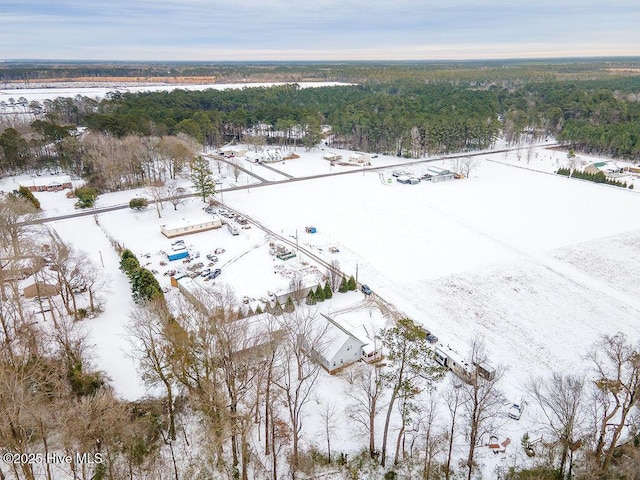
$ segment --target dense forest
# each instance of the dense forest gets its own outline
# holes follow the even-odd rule
[[[184,64],[175,66],[175,75],[223,75],[225,79],[320,80],[357,81],[357,84],[302,89],[295,83],[270,87],[217,90],[128,93],[114,92],[102,101],[82,97],[30,102],[18,96],[0,102],[3,111],[30,113],[21,125],[4,115],[0,127],[1,168],[5,172],[35,168],[46,163],[83,164],[77,174],[95,175],[81,141],[68,140],[76,126],[84,126],[93,132],[119,138],[188,135],[202,145],[217,146],[233,141],[313,148],[323,139],[329,146],[415,158],[426,155],[490,148],[501,135],[510,143],[552,136],[582,152],[636,160],[640,152],[640,80],[632,62],[620,63],[559,62],[546,64],[520,63],[433,64],[429,63],[354,64],[271,64],[259,65],[225,64],[214,66]],[[78,75],[106,78],[112,75],[149,76],[169,71],[166,65],[79,65],[64,66],[3,66],[0,70],[5,78]]]

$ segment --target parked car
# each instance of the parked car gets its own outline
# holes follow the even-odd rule
[[[206,268],[201,272],[200,276],[202,277],[206,277],[210,274],[211,270],[210,268]]]
[[[524,406],[524,402],[522,400],[516,401],[518,402],[513,403],[509,409],[508,414],[509,418],[516,420],[520,420]]]
[[[211,254],[207,254],[206,258],[210,261],[212,262],[216,262],[218,261],[218,257],[215,255]]]
[[[208,278],[213,279],[217,278],[221,273],[221,268],[220,270],[219,268],[214,270],[209,274]]]
[[[361,287],[361,292],[368,296],[372,294],[372,291],[369,286],[368,286],[364,284]]]
[[[438,337],[432,334],[428,334],[426,338],[426,339],[429,343],[434,344],[438,342]]]

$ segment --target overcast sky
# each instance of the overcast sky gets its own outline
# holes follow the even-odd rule
[[[76,0],[0,0],[0,59],[137,60],[356,60],[459,59],[585,56],[640,56],[640,1],[636,0],[437,0]]]

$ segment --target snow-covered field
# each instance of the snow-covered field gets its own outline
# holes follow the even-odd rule
[[[4,110],[10,113],[13,109],[10,98],[16,101],[20,98],[25,98],[29,101],[41,101],[58,97],[71,98],[79,95],[100,100],[113,91],[136,93],[154,91],[171,91],[177,89],[191,91],[197,91],[211,89],[218,90],[281,85],[285,83],[249,83],[184,85],[151,83],[142,85],[130,82],[106,82],[99,86],[85,86],[81,83],[76,83],[72,86],[67,85],[59,86],[53,83],[46,88],[6,88],[0,89],[0,100],[8,103]],[[347,85],[339,82],[299,82],[300,88],[306,88],[341,85]],[[14,110],[18,111],[22,108],[17,105]]]
[[[526,153],[490,153],[477,159],[470,178],[439,183],[398,184],[391,174],[403,160],[393,157],[372,158],[372,168],[384,167],[380,170],[334,166],[322,159],[323,150],[296,151],[302,158],[269,166],[293,178],[357,170],[349,174],[260,186],[224,192],[224,203],[258,221],[328,261],[337,260],[345,274],[353,274],[401,312],[419,322],[456,350],[466,352],[473,337],[483,337],[493,365],[508,368],[500,386],[509,400],[523,395],[529,379],[554,369],[575,371],[585,368],[585,353],[600,335],[622,331],[632,338],[640,338],[640,192],[582,181],[549,174],[567,162],[566,153],[539,146],[534,147],[528,163]],[[117,393],[126,398],[136,398],[146,393],[126,352],[127,342],[124,327],[133,306],[126,277],[117,269],[118,259],[107,239],[107,234],[134,251],[149,269],[157,270],[160,283],[168,288],[167,268],[187,268],[178,261],[161,267],[171,243],[158,230],[161,224],[203,214],[201,199],[189,199],[175,211],[167,202],[160,219],[154,207],[138,212],[127,209],[98,214],[99,226],[92,216],[52,222],[59,234],[89,255],[111,278],[109,291],[104,293],[106,312],[97,318],[83,321],[96,345],[99,366],[112,377]],[[311,276],[325,273],[303,254],[285,263],[269,255],[270,236],[255,226],[233,237],[226,228],[183,237],[189,248],[203,257],[217,248],[225,248],[216,265],[223,272],[216,282],[230,285],[241,299],[246,296],[255,301],[288,286],[293,272],[313,270]],[[361,293],[352,293],[322,304],[323,309],[344,321],[381,327],[385,320],[378,309],[364,303]],[[47,216],[73,212],[73,201],[60,193],[37,193]],[[504,428],[515,442],[525,430],[534,431],[533,409],[528,410],[521,421]],[[146,194],[141,190],[101,195],[98,206],[126,204],[132,196]],[[324,376],[322,392],[339,392],[346,387],[343,379]],[[255,165],[251,170],[270,182],[287,177],[271,170]],[[419,175],[428,164],[406,164],[405,169]],[[447,168],[452,160],[436,160],[434,165]],[[8,190],[17,180],[8,179],[0,188]],[[315,235],[304,232],[309,224],[317,228]],[[345,449],[349,435],[338,433]],[[495,463],[492,453],[485,462]],[[179,295],[174,288],[167,295]]]

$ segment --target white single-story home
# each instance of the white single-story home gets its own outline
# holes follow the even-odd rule
[[[366,343],[358,338],[337,322],[323,314],[322,316],[327,323],[325,332],[322,337],[323,341],[321,348],[309,352],[310,356],[322,366],[326,370],[332,374],[345,367],[358,361],[362,358],[362,349]]]
[[[70,176],[66,175],[62,176],[51,176],[31,178],[31,179],[20,182],[20,186],[24,186],[33,192],[56,191],[60,191],[68,188],[72,188],[72,182]]]
[[[595,162],[590,164],[585,167],[584,171],[588,173],[596,174],[600,172],[604,173],[607,176],[613,176],[618,175],[623,173],[624,169],[612,161],[605,161],[603,162]]]
[[[218,215],[208,215],[207,216],[185,219],[170,224],[160,225],[161,232],[168,238],[172,238],[177,236],[195,233],[212,229],[219,228],[222,226],[222,221]]]

